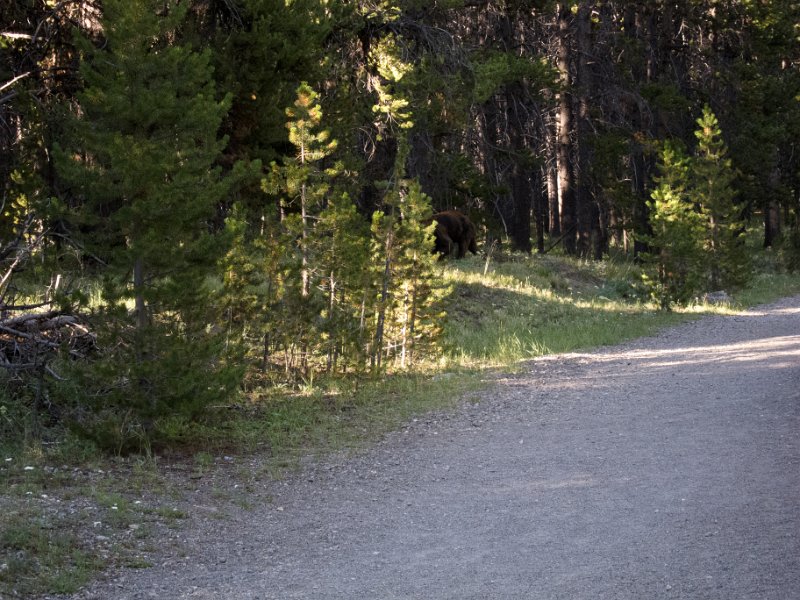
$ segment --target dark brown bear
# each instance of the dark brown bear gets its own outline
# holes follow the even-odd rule
[[[437,213],[432,218],[437,223],[434,231],[435,241],[435,250],[443,257],[452,255],[453,250],[457,250],[456,258],[463,258],[468,250],[477,255],[476,236],[476,229],[467,216],[457,211],[450,210]]]

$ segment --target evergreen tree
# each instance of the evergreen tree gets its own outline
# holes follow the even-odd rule
[[[435,274],[436,254],[429,251],[433,244],[433,231],[435,224],[432,220],[431,200],[422,190],[418,181],[410,180],[401,196],[399,208],[402,218],[398,225],[398,254],[395,277],[398,283],[395,295],[394,328],[399,350],[397,359],[401,368],[411,367],[418,353],[430,352],[436,345],[445,315],[440,309],[440,302],[445,294]]]
[[[286,253],[288,277],[283,281],[282,301],[284,346],[299,349],[301,372],[309,372],[309,360],[314,344],[319,338],[319,332],[316,328],[317,318],[326,302],[318,283],[324,272],[320,270],[319,256],[323,245],[330,241],[321,239],[316,224],[329,195],[331,177],[335,175],[335,168],[323,170],[320,163],[335,150],[336,144],[327,130],[321,130],[322,112],[316,92],[304,82],[297,88],[297,99],[292,107],[287,108],[289,139],[295,149],[294,156],[284,158],[283,165],[272,162],[271,173],[263,181],[264,192],[282,197],[281,201],[286,213],[280,224],[284,236],[283,243]]]
[[[395,180],[391,182],[384,199],[384,210],[374,212],[372,222],[371,263],[375,284],[374,329],[370,351],[370,367],[377,372],[386,366],[384,359],[394,359],[402,369],[411,365],[418,342],[425,338],[429,347],[435,345],[444,313],[436,312],[441,295],[435,293],[433,279],[436,256],[432,253],[434,225],[431,221],[432,212],[430,197],[423,193],[418,180],[401,178],[410,149],[405,136],[401,136],[395,164]]]
[[[222,128],[231,138],[225,151],[227,161],[242,158],[257,159],[268,165],[286,150],[285,107],[296,99],[297,81],[316,81],[325,58],[324,39],[330,32],[331,11],[340,9],[315,0],[240,0],[236,2],[218,3],[216,15],[208,14],[206,20],[217,19],[222,22],[199,23],[197,33],[199,43],[210,43],[218,86],[232,94],[232,107]],[[258,199],[258,194],[242,199]]]
[[[658,186],[652,193],[651,200],[648,204],[652,234],[645,240],[653,251],[644,255],[645,260],[653,267],[644,271],[645,283],[654,299],[658,301],[662,309],[668,310],[672,304],[686,302],[701,290],[704,284],[703,241],[705,230],[703,217],[690,201],[688,194],[690,160],[674,144],[667,142],[662,149],[658,166],[660,175],[656,180]]]
[[[750,275],[750,265],[744,242],[745,225],[741,215],[741,208],[735,203],[736,191],[734,186],[735,172],[727,155],[727,149],[716,117],[707,105],[697,123],[698,129],[694,132],[699,144],[692,165],[692,200],[699,205],[707,221],[706,246],[707,259],[709,263],[709,284],[712,290],[745,285]]]
[[[334,374],[341,364],[344,369],[350,363],[356,370],[363,370],[366,361],[365,348],[365,322],[362,316],[371,284],[369,273],[369,232],[367,224],[348,195],[344,193],[332,196],[319,217],[317,228],[320,239],[327,240],[319,258],[320,270],[323,275],[321,287],[327,298],[327,305],[322,314],[323,319],[322,326],[324,345],[322,349],[326,357],[326,370]]]
[[[229,105],[229,99],[217,100],[208,54],[174,43],[174,33],[185,17],[186,3],[149,0],[110,0],[104,3],[104,43],[98,48],[82,43],[86,56],[80,72],[86,85],[78,97],[80,109],[71,116],[56,156],[59,172],[81,204],[73,216],[85,234],[80,238],[87,252],[101,261],[102,294],[95,311],[103,356],[78,370],[84,398],[97,410],[94,422],[80,421],[79,427],[104,442],[123,448],[136,438],[145,440],[156,431],[159,417],[176,414],[194,418],[210,403],[226,397],[237,388],[239,370],[225,363],[220,339],[207,331],[215,301],[207,281],[224,251],[225,236],[212,234],[209,224],[218,203],[228,194],[233,177],[224,177],[214,163],[226,143],[216,135]]]

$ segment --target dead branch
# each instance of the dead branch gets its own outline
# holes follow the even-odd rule
[[[10,371],[39,371],[57,379],[62,379],[48,364],[64,349],[72,359],[84,359],[96,349],[96,336],[90,329],[86,320],[79,315],[62,313],[55,310],[43,312],[22,314],[0,320],[0,367]]]

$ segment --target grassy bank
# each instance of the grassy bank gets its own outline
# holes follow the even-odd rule
[[[443,274],[454,284],[448,315],[445,345],[450,364],[479,369],[491,365],[510,368],[520,360],[543,355],[597,347],[651,334],[662,328],[707,314],[727,314],[743,308],[800,292],[800,276],[765,272],[755,277],[749,287],[734,294],[730,302],[720,305],[710,305],[699,300],[669,312],[660,311],[646,296],[641,286],[639,269],[631,263],[597,262],[535,255],[531,256],[513,256],[489,265],[478,259],[467,260],[448,266]]]
[[[477,396],[494,371],[515,371],[530,357],[613,344],[711,313],[724,313],[800,292],[800,277],[762,272],[748,289],[734,295],[731,305],[713,306],[697,303],[673,312],[661,312],[641,294],[637,267],[629,263],[586,262],[558,257],[517,255],[495,258],[488,265],[483,257],[441,264],[441,277],[453,288],[447,306],[448,318],[440,352],[414,373],[393,373],[379,380],[321,380],[300,390],[255,390],[233,406],[218,407],[204,424],[169,423],[175,445],[167,455],[105,457],[68,435],[45,442],[31,438],[25,446],[0,446],[0,596],[9,598],[75,591],[108,564],[145,567],[158,531],[179,525],[187,515],[173,506],[185,491],[169,480],[175,469],[202,480],[228,457],[259,456],[263,469],[237,475],[247,479],[276,477],[307,454],[360,448],[413,416],[453,407],[457,402]],[[248,502],[241,494],[218,493],[218,502]]]

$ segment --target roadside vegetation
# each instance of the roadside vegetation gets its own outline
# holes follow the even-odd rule
[[[204,420],[190,422],[177,418],[163,426],[172,435],[169,449],[112,457],[66,429],[48,428],[33,415],[11,414],[4,403],[0,408],[4,431],[27,431],[25,438],[3,437],[0,460],[0,595],[11,598],[74,592],[108,566],[146,567],[160,531],[178,526],[190,515],[178,507],[188,482],[213,480],[212,473],[246,457],[259,457],[259,471],[243,470],[235,475],[245,482],[279,477],[309,454],[357,450],[406,420],[465,401],[477,401],[481,389],[490,384],[493,374],[523,368],[525,360],[552,353],[583,350],[653,333],[662,328],[707,314],[730,314],[744,307],[800,292],[800,276],[780,272],[771,253],[757,253],[759,273],[750,286],[721,304],[707,304],[698,298],[672,311],[659,310],[641,282],[641,268],[628,261],[585,261],[567,257],[506,254],[439,263],[437,273],[449,290],[441,351],[429,357],[413,372],[398,372],[379,378],[322,378],[294,388],[263,388],[241,393],[236,402],[212,408]],[[211,492],[216,502],[249,506],[246,484],[234,490],[222,484]]]

